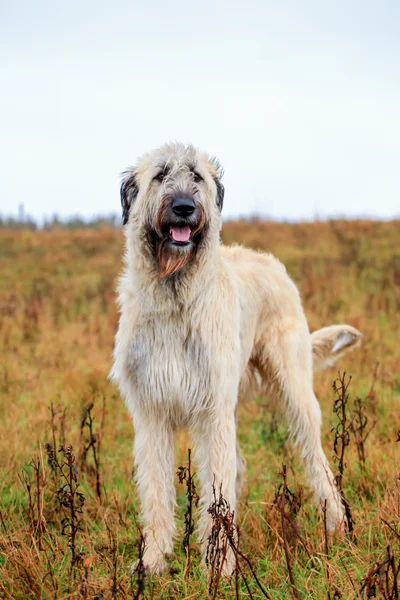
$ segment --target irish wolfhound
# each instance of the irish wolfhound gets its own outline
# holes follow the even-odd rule
[[[124,173],[121,196],[126,239],[125,269],[119,284],[120,321],[116,339],[112,377],[118,384],[133,418],[135,429],[134,456],[146,544],[144,563],[149,572],[161,573],[166,565],[165,558],[173,549],[175,496],[174,479],[174,432],[177,427],[188,427],[192,437],[201,493],[199,528],[200,540],[205,546],[210,529],[210,519],[207,510],[212,500],[213,483],[235,511],[244,463],[236,443],[236,411],[238,399],[260,384],[262,391],[277,399],[285,413],[291,436],[299,449],[317,502],[327,502],[327,522],[330,529],[343,526],[343,510],[331,470],[322,448],[320,436],[321,411],[313,390],[312,369],[329,363],[360,340],[360,332],[346,325],[329,327],[310,334],[297,289],[281,263],[271,255],[252,251],[239,246],[225,247],[220,244],[221,214],[224,196],[219,163],[191,146],[170,144],[142,157],[136,167]],[[232,556],[227,556],[225,569],[232,569]]]

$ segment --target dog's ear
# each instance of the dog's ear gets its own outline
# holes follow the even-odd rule
[[[215,178],[215,182],[217,190],[217,205],[221,213],[223,206],[224,196],[225,190],[224,186],[218,178]]]
[[[122,211],[122,220],[124,225],[128,222],[129,214],[130,209],[138,194],[139,189],[135,175],[132,171],[127,171],[122,174],[122,181],[121,185],[120,192]]]
[[[216,157],[212,157],[208,160],[212,166],[214,170],[214,176],[213,176],[216,187],[217,194],[216,198],[216,202],[220,212],[222,211],[224,198],[225,188],[221,181],[224,173],[223,169],[219,161]]]

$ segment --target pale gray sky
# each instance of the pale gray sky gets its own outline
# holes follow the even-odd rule
[[[226,201],[224,211],[226,216],[261,214],[283,219],[363,215],[389,217],[400,214],[400,0],[282,0],[216,1],[192,2],[116,0],[107,3],[98,1],[0,0],[0,213],[15,213],[22,201],[27,212],[39,218],[56,213],[63,216],[78,213],[85,216],[119,211],[119,173],[145,151],[174,139],[192,143],[219,157],[225,168]]]

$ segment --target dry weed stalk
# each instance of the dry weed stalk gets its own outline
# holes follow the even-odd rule
[[[34,477],[33,484],[27,471],[23,471],[19,478],[28,495],[28,508],[24,509],[28,517],[32,539],[37,541],[39,550],[43,550],[43,535],[46,530],[47,526],[43,511],[43,495],[46,482],[42,473],[41,462],[38,455],[31,460],[29,466],[33,469]]]
[[[83,512],[85,497],[79,490],[80,484],[77,477],[78,472],[75,463],[75,456],[71,445],[61,447],[60,451],[63,460],[59,460],[56,453],[50,444],[46,444],[46,448],[48,456],[48,462],[57,473],[62,483],[57,492],[60,509],[64,515],[61,522],[62,529],[61,533],[68,536],[68,546],[71,552],[71,571],[82,560],[82,555],[77,549],[77,535],[82,529],[80,516]]]
[[[397,531],[396,526],[391,525],[389,522],[382,518],[381,519],[381,520],[390,530],[395,536],[400,543],[400,532]]]
[[[295,531],[294,524],[294,519],[301,507],[302,494],[297,495],[291,492],[287,484],[287,470],[286,465],[282,465],[282,469],[279,474],[281,475],[283,481],[279,485],[275,495],[274,503],[278,508],[280,513],[283,543],[286,563],[294,600],[300,600],[300,593],[296,585],[292,567],[288,539],[288,534],[287,525],[289,522],[291,531]],[[286,511],[287,504],[289,507],[289,512]]]
[[[143,600],[145,591],[146,583],[146,572],[143,559],[145,550],[145,539],[141,528],[135,519],[136,527],[139,535],[138,540],[136,544],[137,545],[138,555],[136,563],[132,573],[132,590],[134,584],[133,580],[133,576],[136,576],[136,590],[133,591],[133,600]]]
[[[58,470],[56,465],[53,460],[50,460],[50,455],[53,456],[57,452],[57,448],[62,448],[65,444],[65,431],[66,409],[57,409],[51,401],[49,409],[50,413],[50,419],[51,437],[52,443],[45,445],[48,457],[48,464],[52,473],[54,490],[56,491],[58,487]],[[49,453],[49,447],[53,449]],[[57,438],[57,432],[58,434],[58,441]]]
[[[323,517],[324,542],[325,555],[326,559],[325,566],[325,572],[328,586],[327,584],[328,589],[327,596],[328,600],[331,600],[331,595],[330,591],[331,583],[331,572],[329,560],[329,545],[328,541],[327,518],[327,500],[325,499],[321,506]]]
[[[208,509],[208,512],[212,519],[212,528],[207,542],[206,557],[206,565],[210,568],[209,593],[213,593],[212,597],[215,598],[219,587],[223,566],[228,550],[229,543],[228,536],[234,537],[234,513],[230,509],[229,503],[223,497],[221,489],[218,497],[213,483],[213,501]]]
[[[338,419],[338,424],[332,430],[334,433],[334,460],[338,468],[338,474],[336,475],[335,482],[342,499],[345,511],[347,526],[350,533],[354,532],[354,523],[350,505],[344,493],[343,486],[343,476],[346,464],[345,461],[345,451],[350,442],[351,420],[348,416],[347,411],[349,399],[348,388],[351,382],[351,375],[346,380],[346,371],[341,375],[339,371],[338,378],[333,381],[333,389],[337,396],[334,402],[333,412],[335,413]]]
[[[121,591],[118,581],[118,568],[119,564],[118,545],[118,529],[116,530],[111,528],[107,520],[105,520],[105,525],[107,530],[108,542],[108,549],[110,553],[112,568],[111,586],[112,600],[117,600],[119,591]]]
[[[365,445],[368,437],[378,422],[378,418],[376,413],[377,403],[375,391],[375,385],[377,378],[379,363],[376,363],[373,374],[372,382],[369,390],[364,400],[358,397],[354,400],[354,407],[352,411],[352,417],[351,426],[354,439],[356,445],[359,464],[361,472],[365,475],[366,473],[366,452]],[[369,427],[367,427],[369,420],[366,414],[367,403],[371,406],[373,418],[372,422]]]
[[[186,483],[186,489],[187,505],[184,517],[185,526],[185,530],[182,545],[183,543],[183,549],[186,555],[186,559],[184,571],[184,578],[187,580],[190,570],[190,538],[194,531],[194,526],[193,509],[198,506],[199,499],[194,480],[194,473],[191,472],[191,449],[188,449],[188,467],[179,467],[177,473],[178,479],[180,484]]]
[[[377,592],[380,592],[380,597],[384,600],[397,600],[399,597],[399,592],[400,584],[399,580],[400,568],[400,560],[395,558],[395,556],[392,552],[390,546],[387,546],[385,558],[380,562],[376,563],[375,566],[371,567],[367,575],[363,581],[359,593],[362,598],[377,598]]]
[[[365,445],[368,437],[378,422],[378,418],[376,416],[369,427],[367,427],[368,423],[368,418],[365,411],[366,407],[366,401],[358,397],[354,400],[354,407],[352,413],[351,428],[356,446],[359,464],[362,472],[364,475],[366,472],[366,452]]]
[[[206,563],[210,570],[209,587],[209,591],[210,597],[214,600],[216,599],[223,571],[225,559],[229,550],[233,552],[235,559],[235,599],[239,600],[239,575],[242,578],[250,599],[254,598],[250,588],[250,584],[240,560],[244,561],[250,571],[252,579],[264,598],[270,599],[270,597],[258,578],[254,568],[248,557],[241,552],[240,547],[240,531],[238,526],[234,522],[234,511],[230,511],[230,506],[223,496],[220,488],[218,498],[216,492],[215,485],[213,485],[213,501],[208,510],[212,520],[212,528],[208,539],[206,553]]]
[[[100,503],[102,502],[100,469],[99,440],[98,434],[94,432],[94,417],[91,412],[93,408],[94,404],[93,402],[82,408],[82,413],[80,427],[80,445],[81,447],[79,459],[79,464],[82,470],[86,470],[89,474],[94,473],[95,477],[95,484],[96,494]],[[88,465],[87,458],[91,448],[94,464],[95,465]],[[85,439],[85,430],[88,435],[88,439]]]

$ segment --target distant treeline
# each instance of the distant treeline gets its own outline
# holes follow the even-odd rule
[[[45,218],[41,221],[36,220],[28,215],[26,215],[22,218],[18,217],[6,216],[0,215],[0,228],[15,229],[45,230],[60,229],[98,229],[104,227],[112,227],[117,228],[121,226],[121,219],[119,215],[115,214],[96,216],[86,219],[79,216],[73,216],[64,218],[54,215],[49,218]]]
[[[52,230],[57,229],[70,230],[111,228],[119,229],[122,225],[122,221],[120,215],[115,213],[104,215],[97,215],[90,218],[84,218],[78,215],[63,218],[57,215],[43,218],[43,220],[37,220],[32,217],[21,212],[20,216],[5,216],[0,214],[0,229],[13,229],[18,230],[22,229],[37,230]],[[225,227],[229,222],[235,226],[241,224],[245,227],[259,225],[262,223],[289,225],[287,226],[310,222],[333,223],[337,221],[385,223],[386,219],[366,217],[350,217],[338,216],[321,219],[317,214],[314,219],[303,221],[299,221],[288,219],[277,219],[270,216],[250,215],[224,219]],[[399,217],[395,216],[387,222],[399,223]]]

